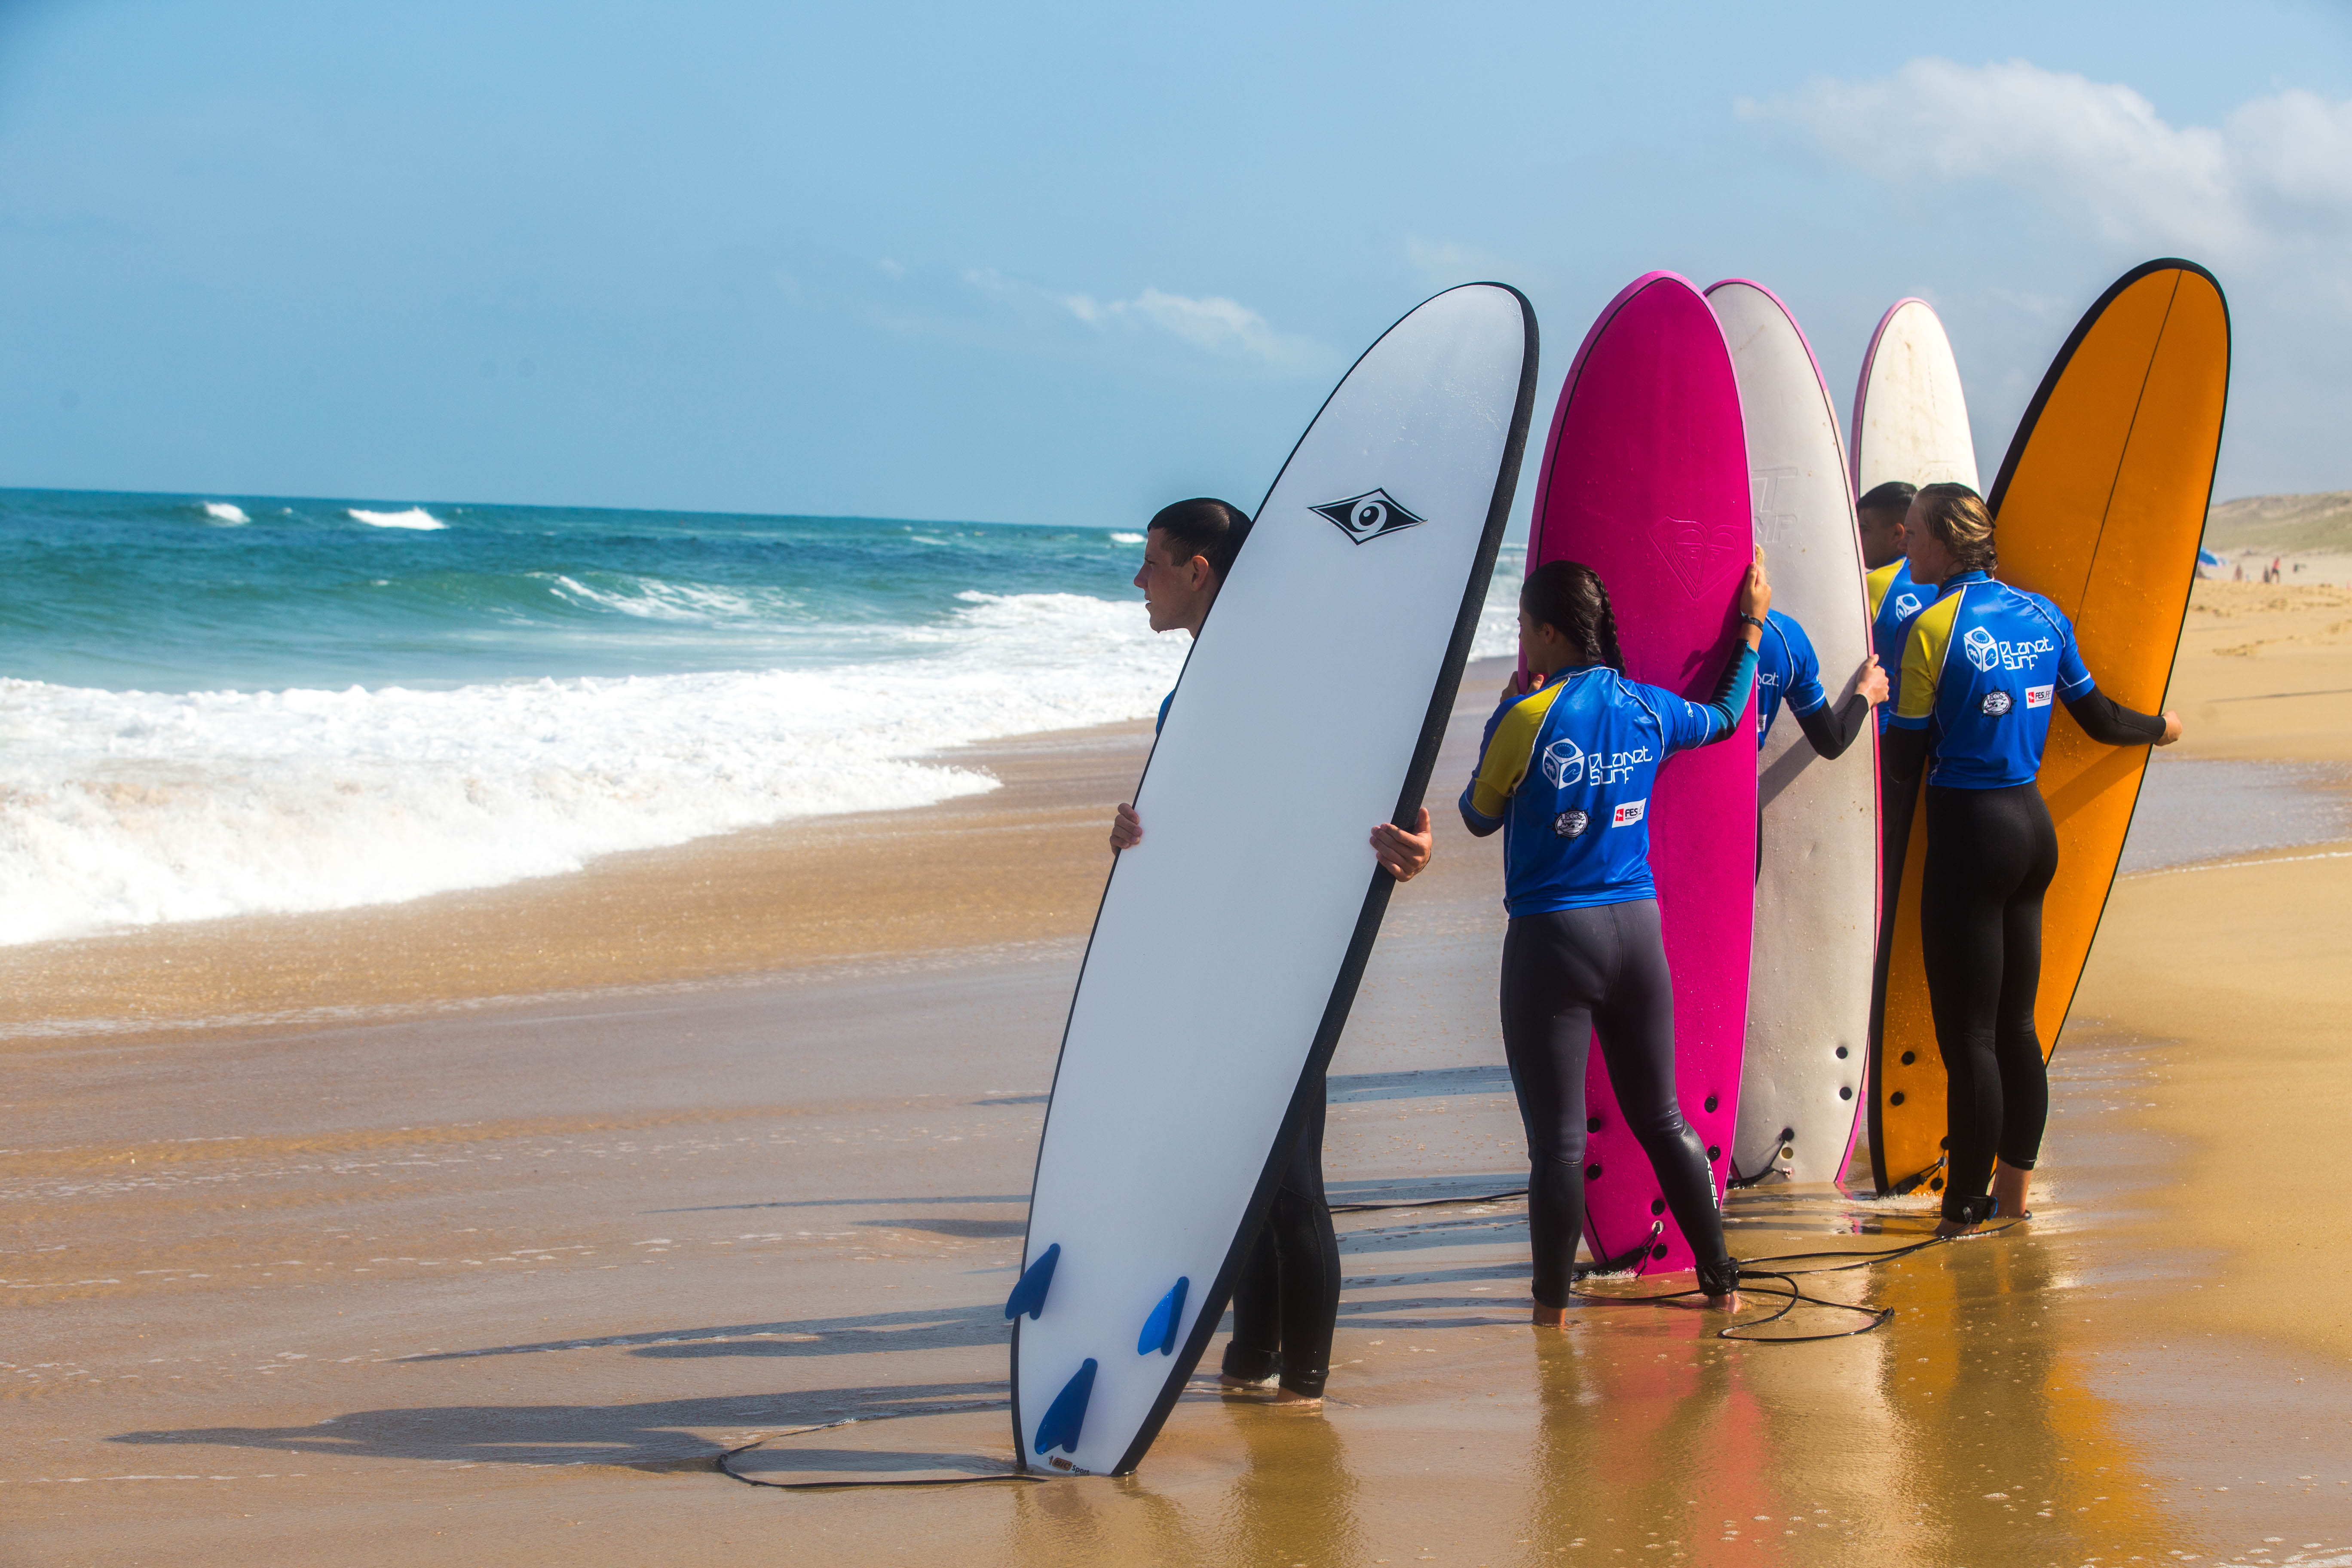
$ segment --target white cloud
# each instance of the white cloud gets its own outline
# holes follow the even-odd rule
[[[964,273],[968,284],[1015,305],[1048,304],[1097,333],[1139,330],[1165,333],[1202,352],[1253,358],[1283,369],[1311,368],[1322,361],[1321,352],[1307,340],[1276,331],[1260,313],[1225,296],[1191,298],[1148,287],[1132,300],[1101,300],[1087,293],[1061,293],[1007,279],[991,269]]]
[[[1985,179],[2032,190],[2063,212],[2084,219],[2105,239],[2177,247],[2218,259],[2246,259],[2279,246],[2312,242],[2352,227],[2352,107],[2294,89],[2243,104],[2217,127],[2173,126],[2137,90],[2018,61],[1971,68],[1935,58],[1911,60],[1890,77],[1869,81],[1815,80],[1792,94],[1735,105],[1743,119],[1797,129],[1840,160],[1885,178]]]

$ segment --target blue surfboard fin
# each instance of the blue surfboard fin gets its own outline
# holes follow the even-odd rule
[[[1058,1447],[1075,1455],[1097,1369],[1097,1361],[1088,1357],[1051,1404],[1036,1429],[1034,1449],[1042,1458]]]
[[[1059,1243],[1050,1246],[1024,1272],[1008,1298],[1003,1310],[1006,1321],[1014,1320],[1024,1312],[1034,1321],[1041,1316],[1061,1249]]]
[[[1163,1355],[1172,1355],[1189,1286],[1189,1277],[1181,1277],[1154,1308],[1145,1321],[1137,1344],[1137,1352],[1140,1355],[1156,1352]]]

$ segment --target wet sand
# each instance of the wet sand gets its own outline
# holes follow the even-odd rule
[[[2352,1092],[2336,1001],[2352,844],[2265,851],[2122,879],[2056,1065],[2056,1111],[2031,1227],[1811,1283],[1897,1312],[1879,1333],[1794,1347],[1729,1343],[1705,1314],[1639,1304],[1582,1306],[1563,1335],[1526,1325],[1524,1213],[1516,1202],[1361,1214],[1344,1221],[1348,1285],[1327,1416],[1229,1404],[1199,1386],[1136,1479],[795,1492],[735,1479],[800,1474],[849,1439],[790,1435],[856,1416],[861,1443],[904,1454],[1008,1451],[1002,1313],[1061,1017],[1106,864],[1099,838],[1145,742],[1133,729],[1003,748],[1003,792],[922,812],[813,824],[603,863],[583,876],[327,919],[225,923],[9,952],[0,1293],[0,1561],[47,1563],[507,1563],[555,1551],[583,1563],[759,1561],[1502,1564],[1624,1558],[1735,1563],[2352,1562],[2352,1342],[2327,1139]],[[1440,817],[1440,863],[1398,896],[1335,1069],[1328,1168],[1340,1196],[1473,1194],[1518,1184],[1521,1149],[1492,1021],[1498,852]],[[2352,647],[2330,644],[2326,605],[2199,616],[2174,686],[2204,759],[2352,763],[2344,723],[2317,737],[2294,705],[2352,700]],[[1894,1244],[1925,1232],[1924,1208],[1770,1187],[1736,1195],[1730,1214],[1742,1256]],[[1460,774],[1495,671],[1474,672],[1439,782]],[[1780,1326],[1825,1332],[1852,1321],[1819,1312]]]

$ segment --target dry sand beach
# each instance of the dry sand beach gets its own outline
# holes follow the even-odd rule
[[[335,915],[223,921],[0,952],[6,1229],[0,1248],[0,1561],[27,1564],[863,1562],[1507,1564],[1633,1560],[1736,1563],[2352,1563],[2352,1275],[2332,1139],[2352,1110],[2344,1009],[2352,1000],[2352,835],[2334,826],[2352,760],[2352,590],[2200,584],[2173,689],[2189,739],[2166,759],[2114,900],[2055,1066],[2056,1110],[2032,1226],[1812,1283],[1897,1313],[1879,1333],[1790,1347],[1728,1342],[1697,1312],[1587,1305],[1563,1334],[1528,1326],[1523,1212],[1515,1201],[1363,1213],[1342,1220],[1348,1280],[1328,1414],[1307,1418],[1195,1388],[1136,1478],[824,1491],[762,1485],[893,1461],[963,1468],[1007,1455],[1003,1316],[1062,1014],[1107,864],[1102,834],[1149,741],[1144,725],[1038,738],[959,758],[1001,776],[1003,790],[913,812],[821,820],[601,861],[583,874]],[[1333,1073],[1328,1167],[1337,1196],[1423,1200],[1517,1186],[1522,1155],[1492,1005],[1501,925],[1496,843],[1470,841],[1441,809],[1437,864],[1397,898]],[[1734,1248],[1744,1256],[1895,1244],[1929,1228],[1924,1206],[1770,1186],[1734,1196]],[[1474,668],[1432,797],[1451,798],[1500,668]]]

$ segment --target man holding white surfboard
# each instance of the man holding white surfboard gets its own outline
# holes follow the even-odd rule
[[[1337,1242],[1322,1183],[1323,1096],[1319,1082],[1310,1094],[1315,1109],[1292,1150],[1271,1210],[1252,1245],[1234,1290],[1234,1332],[1225,1352],[1221,1381],[1227,1388],[1256,1390],[1278,1375],[1273,1402],[1289,1407],[1319,1408],[1328,1372],[1341,1279]],[[1135,578],[1155,633],[1181,629],[1197,637],[1250,529],[1251,519],[1226,501],[1201,498],[1172,504],[1155,515],[1146,531],[1145,556]],[[1426,867],[1433,847],[1429,814],[1423,807],[1412,834],[1386,821],[1374,826],[1370,840],[1380,868],[1403,882]],[[1109,841],[1115,854],[1135,848],[1143,839],[1143,826],[1131,803],[1118,805]],[[1159,723],[1164,727],[1173,690],[1160,709]]]

